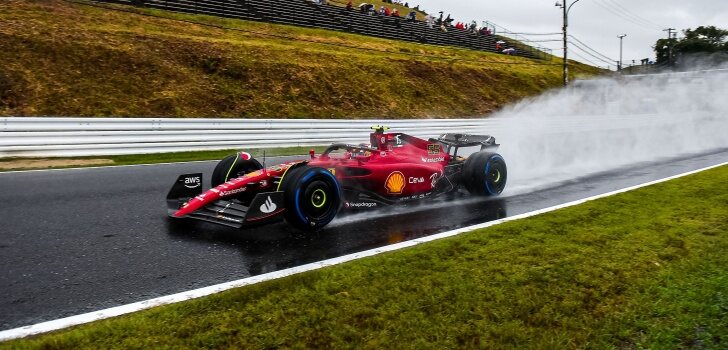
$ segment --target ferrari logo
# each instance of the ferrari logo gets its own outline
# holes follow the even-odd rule
[[[404,175],[398,171],[394,171],[388,176],[385,182],[385,187],[389,194],[401,194],[406,184]]]

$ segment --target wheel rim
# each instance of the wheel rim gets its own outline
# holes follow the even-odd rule
[[[499,183],[501,178],[501,174],[500,170],[496,170],[496,177],[493,182],[496,184],[498,184]]]
[[[310,219],[317,220],[325,217],[330,214],[332,208],[331,201],[328,200],[331,194],[331,189],[329,184],[323,181],[318,180],[311,183],[306,189],[303,197],[305,205],[303,205],[305,213]]]
[[[311,204],[316,208],[320,208],[324,206],[326,202],[327,199],[325,191],[319,188],[314,191],[310,199],[311,199]]]
[[[500,194],[503,190],[505,186],[505,166],[502,162],[497,159],[493,159],[488,161],[486,165],[485,174],[485,183],[487,191],[493,195]]]

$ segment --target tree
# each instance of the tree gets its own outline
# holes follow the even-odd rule
[[[672,63],[685,55],[696,54],[711,54],[721,52],[728,53],[728,30],[720,29],[714,26],[701,26],[693,30],[690,28],[683,30],[684,37],[680,39],[671,38],[669,39],[658,39],[654,47],[657,64],[665,64],[670,62],[670,52],[672,49]]]
[[[656,56],[656,64],[661,65],[666,65],[670,60],[670,51],[673,50],[672,54],[674,58],[675,53],[674,52],[674,48],[678,40],[674,38],[669,39],[658,39],[654,47],[655,52]]]

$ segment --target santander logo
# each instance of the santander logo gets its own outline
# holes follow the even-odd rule
[[[260,206],[260,211],[267,214],[272,212],[276,210],[277,206],[276,205],[272,200],[270,196],[268,196],[267,201],[266,199],[265,203]]]

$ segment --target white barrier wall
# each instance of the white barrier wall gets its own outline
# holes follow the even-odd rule
[[[393,120],[324,120],[302,119],[189,119],[167,118],[61,118],[36,117],[0,117],[0,157],[65,156],[114,155],[224,149],[325,145],[335,142],[355,143],[368,142],[370,126],[379,124],[391,127],[393,131],[409,133],[417,136],[432,137],[445,132],[471,133],[482,132],[498,123],[485,119]]]
[[[438,136],[443,133],[464,133],[492,135],[497,138],[515,126],[510,118],[462,119],[374,120],[261,119],[191,119],[169,118],[61,118],[39,117],[2,117],[0,121],[0,157],[38,157],[91,156],[133,154],[228,149],[239,149],[326,145],[336,142],[356,144],[367,143],[371,125],[387,125],[395,132],[402,132],[425,138]],[[549,117],[546,126],[541,119],[539,132],[550,134],[634,127],[641,124],[648,125],[658,116],[642,115],[638,116],[575,116]],[[535,116],[519,119],[519,127],[528,127],[530,117],[535,122],[542,118]]]

